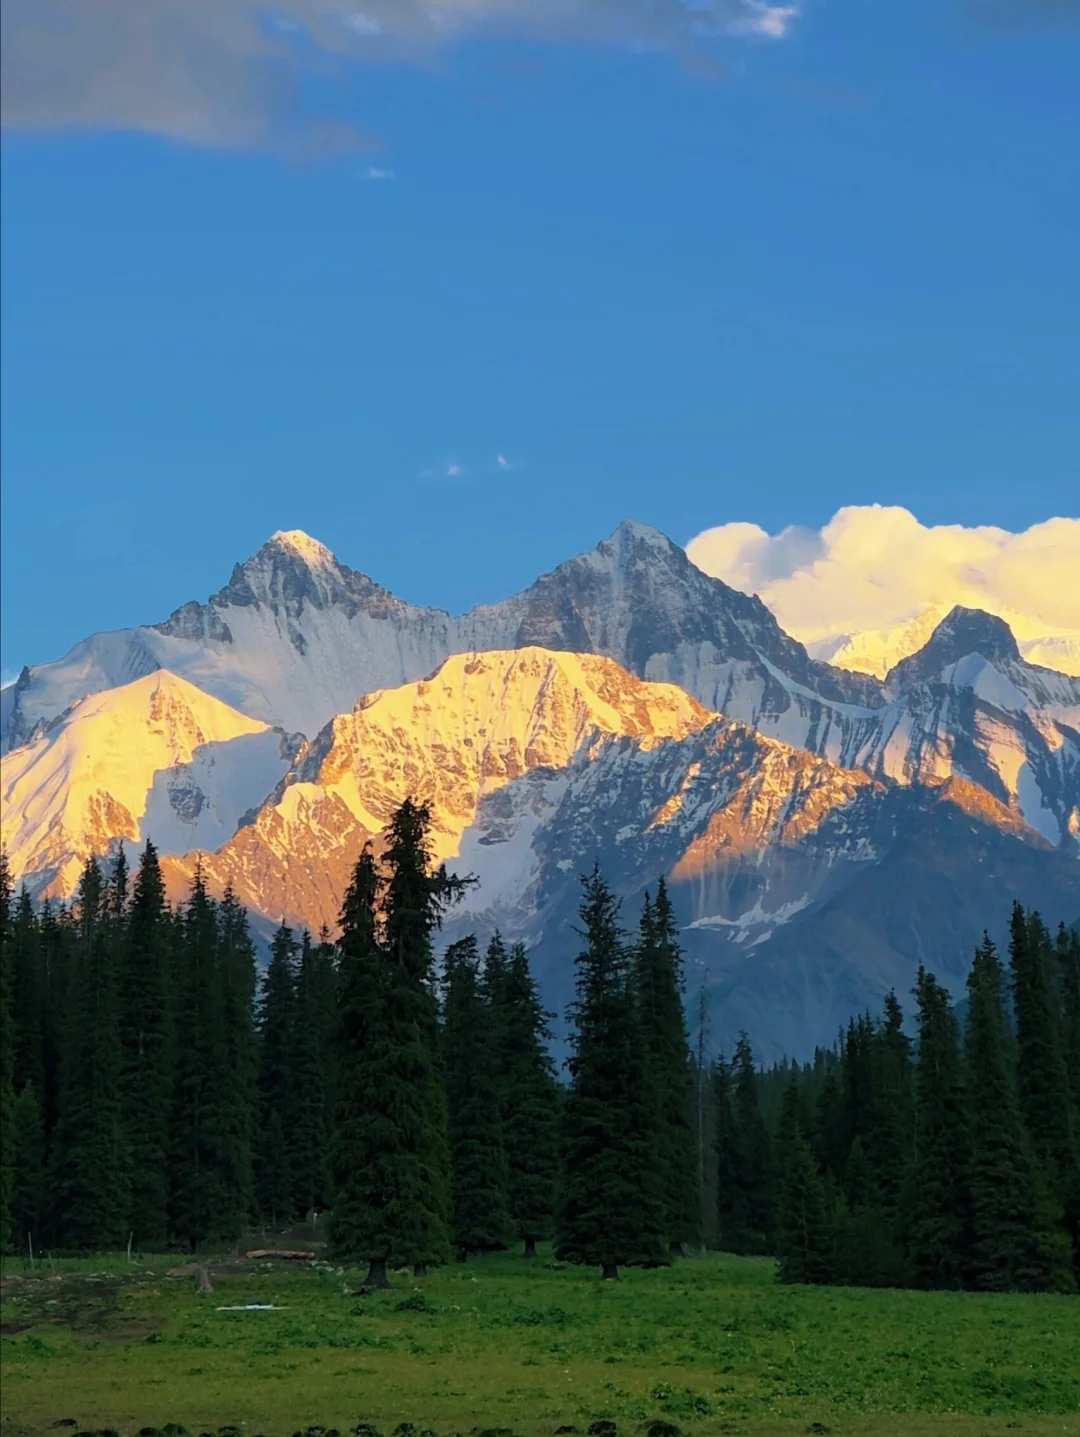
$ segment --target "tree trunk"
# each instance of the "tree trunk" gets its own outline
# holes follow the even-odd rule
[[[537,1255],[536,1239],[528,1236],[525,1240],[524,1253],[524,1258],[535,1258]]]
[[[386,1288],[390,1286],[387,1274],[386,1259],[372,1259],[369,1264],[369,1269],[363,1285],[368,1288]]]
[[[617,1264],[612,1263],[603,1264],[602,1280],[607,1281],[619,1281],[619,1276]]]
[[[418,1279],[426,1278],[428,1274],[428,1268],[426,1262],[417,1262],[414,1266],[414,1277]]]
[[[213,1289],[208,1269],[204,1266],[200,1266],[197,1271],[196,1280],[197,1291],[199,1295],[208,1295],[213,1293]]]
[[[686,1257],[686,1253],[684,1245],[681,1241],[675,1241],[670,1244],[670,1252],[672,1257],[677,1258],[682,1258]]]

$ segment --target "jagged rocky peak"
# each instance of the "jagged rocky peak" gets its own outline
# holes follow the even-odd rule
[[[278,531],[246,561],[235,565],[228,584],[203,604],[193,600],[177,609],[165,623],[153,627],[160,633],[181,638],[232,641],[227,610],[257,606],[298,618],[306,604],[317,610],[342,609],[350,619],[361,608],[381,618],[410,608],[364,574],[341,563],[330,549],[301,530]]]
[[[895,666],[887,678],[891,688],[937,677],[946,668],[971,655],[977,655],[992,663],[1007,661],[1019,661],[1021,657],[1017,643],[1009,626],[1003,619],[981,610],[955,606],[940,622],[923,648]]]

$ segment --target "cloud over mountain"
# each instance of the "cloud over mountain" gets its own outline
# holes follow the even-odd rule
[[[283,0],[261,7],[237,0],[5,0],[2,24],[2,117],[4,126],[32,130],[78,127],[143,131],[200,146],[251,146],[283,143],[326,151],[363,143],[364,135],[339,122],[298,125],[296,88],[303,75],[332,72],[355,61],[419,60],[471,33],[508,33],[688,53],[722,34],[782,37],[795,21],[796,6],[757,0]]]
[[[875,505],[844,507],[820,530],[790,526],[774,537],[755,524],[734,522],[703,531],[686,548],[697,567],[739,589],[761,595],[785,629],[821,653],[828,642],[873,631],[888,631],[926,613],[959,605],[995,613],[1009,621],[1020,642],[1056,637],[1080,637],[1080,519],[1052,518],[1017,534],[991,526],[925,526],[903,507]]]

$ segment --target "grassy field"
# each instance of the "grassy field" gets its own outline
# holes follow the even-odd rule
[[[360,1274],[273,1260],[211,1260],[214,1295],[198,1297],[193,1279],[166,1276],[176,1257],[38,1262],[34,1276],[9,1259],[3,1284],[2,1411],[4,1437],[110,1428],[127,1435],[173,1421],[198,1434],[234,1424],[244,1436],[284,1437],[316,1425],[346,1433],[363,1421],[387,1437],[402,1423],[442,1435],[492,1429],[533,1437],[562,1430],[628,1435],[677,1430],[686,1434],[835,1433],[838,1437],[1080,1433],[1080,1300],[1057,1297],[992,1297],[776,1286],[771,1262],[718,1256],[684,1260],[666,1271],[626,1272],[620,1284],[603,1284],[596,1273],[558,1267],[542,1255],[534,1264],[508,1256],[455,1265],[418,1282],[401,1273],[388,1293],[359,1296]],[[226,1312],[220,1306],[272,1302],[278,1311]]]

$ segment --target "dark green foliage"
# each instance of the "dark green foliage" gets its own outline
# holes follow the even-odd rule
[[[635,991],[644,1046],[647,1084],[655,1127],[654,1158],[658,1168],[664,1229],[668,1242],[697,1244],[701,1231],[700,1185],[693,1119],[694,1077],[688,1044],[682,996],[683,988],[682,958],[674,914],[663,878],[659,879],[655,904],[645,895],[635,959]]]
[[[718,1164],[720,1172],[719,1207],[719,1237],[725,1250],[742,1253],[760,1253],[768,1250],[773,1223],[773,1175],[770,1137],[761,1109],[758,1076],[755,1069],[752,1047],[746,1034],[739,1037],[731,1068],[722,1080],[725,1091],[725,1106],[719,1109],[720,1132],[717,1141]]]
[[[240,1233],[253,1208],[251,1144],[255,1093],[252,1009],[254,982],[254,955],[242,909],[227,893],[220,906],[211,901],[199,871],[180,919],[176,948],[177,1038],[170,1177],[171,1231],[192,1247],[208,1240],[232,1239]]]
[[[1014,906],[1010,927],[1010,975],[1017,1034],[1017,1071],[1021,1111],[1034,1148],[1036,1160],[1053,1199],[1068,1223],[1080,1272],[1080,1117],[1074,1108],[1073,1093],[1063,1045],[1063,1001],[1069,989],[1060,983],[1059,962],[1049,935],[1039,915]]]
[[[966,1183],[968,1142],[957,1023],[951,1009],[949,995],[933,976],[920,967],[916,988],[919,1028],[919,1043],[916,1081],[915,1150],[912,1168],[913,1195],[909,1231],[909,1254],[916,1282],[924,1287],[951,1288],[961,1286],[966,1264],[969,1206]]]
[[[971,1240],[967,1284],[986,1291],[1074,1289],[1069,1240],[1059,1224],[1055,1224],[1019,1109],[1003,1004],[1003,973],[994,945],[987,938],[978,950],[968,979],[969,1009],[965,1047],[965,1069],[970,1137],[969,1185],[971,1206]]]
[[[451,1233],[459,1253],[484,1253],[506,1247],[512,1230],[507,1199],[507,1167],[503,1145],[499,1090],[499,1061],[494,1014],[479,973],[479,956],[475,938],[470,937],[450,946],[445,955],[443,1045],[449,1125],[451,1169]]]
[[[69,993],[67,1019],[63,1033],[58,1115],[52,1186],[57,1203],[58,1240],[67,1247],[85,1249],[101,1246],[121,1246],[127,1241],[129,1200],[126,1156],[119,1096],[121,1060],[114,948],[116,921],[108,906],[108,895],[96,860],[89,859],[80,881],[77,904],[78,920],[76,959]]]
[[[577,958],[576,1001],[570,1013],[574,1027],[570,1086],[564,1106],[564,1175],[557,1229],[556,1254],[565,1260],[600,1266],[611,1276],[619,1265],[650,1265],[664,1260],[662,1213],[651,1129],[643,1046],[634,998],[630,954],[618,921],[618,903],[597,871],[583,881],[582,921],[586,946]]]
[[[258,1131],[256,1145],[256,1178],[258,1206],[262,1215],[273,1222],[293,1216],[293,1178],[289,1147],[298,1122],[295,1098],[297,979],[295,968],[297,946],[291,930],[283,923],[273,936],[270,961],[262,980],[258,1022]]]
[[[807,1139],[797,1084],[793,1079],[786,1093],[779,1134],[780,1178],[776,1220],[776,1250],[779,1260],[778,1279],[788,1283],[819,1284],[832,1280],[833,1228],[831,1218],[832,1201]]]
[[[444,907],[460,893],[463,885],[440,869],[432,874],[427,839],[429,812],[407,801],[392,819],[385,857],[386,880],[381,881],[369,849],[360,858],[343,906],[338,954],[340,982],[337,1069],[337,1100],[333,1166],[334,1212],[332,1242],[340,1257],[372,1263],[374,1280],[384,1277],[386,1265],[427,1264],[446,1260],[450,1244],[450,1179],[446,1103],[432,980],[432,936]],[[386,915],[380,928],[376,916],[378,908]]]
[[[1080,926],[1069,928],[1062,924],[1057,935],[1056,948],[1059,987],[1061,996],[1062,1046],[1068,1070],[1074,1116],[1080,1119]]]
[[[299,1212],[316,1211],[330,1206],[329,1154],[332,1134],[334,1091],[333,1033],[336,1022],[336,980],[332,947],[326,940],[314,945],[307,933],[303,935],[296,978],[295,1028],[293,1070],[295,1127],[291,1137],[291,1165],[294,1208]]]
[[[526,1253],[534,1253],[536,1242],[551,1236],[559,1168],[559,1116],[560,1094],[547,1044],[550,1037],[546,1018],[523,944],[515,944],[508,955],[497,933],[488,946],[485,959],[485,982],[492,1006],[499,1065],[499,1098],[507,1176],[507,1196],[514,1234],[525,1244]]]
[[[125,931],[120,943],[119,1028],[121,1044],[120,1098],[130,1180],[129,1226],[137,1244],[156,1244],[165,1238],[168,1225],[168,1141],[173,1083],[172,996],[170,985],[170,952],[172,925],[155,848],[147,841],[135,878]]]
[[[246,911],[227,887],[220,903],[219,976],[223,1014],[225,1084],[221,1094],[222,1125],[226,1136],[227,1160],[223,1169],[225,1193],[224,1236],[236,1236],[254,1214],[253,1143],[257,1099],[256,1094],[257,1068],[254,1026],[256,979],[255,950],[248,929]]]
[[[30,1238],[40,1247],[47,1214],[47,1180],[45,1130],[41,1104],[34,1086],[27,1082],[17,1097],[14,1106],[10,1137],[10,1150],[13,1172],[11,1207],[13,1226],[13,1246],[18,1250],[25,1250]]]

